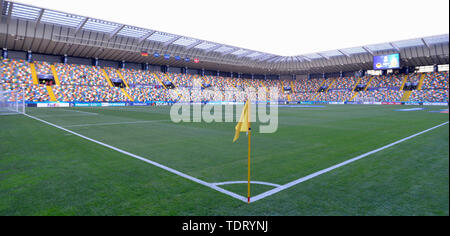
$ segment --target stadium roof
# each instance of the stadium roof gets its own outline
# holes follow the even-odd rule
[[[8,1],[1,0],[0,8],[1,16],[0,42],[2,47],[12,50],[32,51],[40,53],[105,59],[110,60],[167,65],[182,67],[199,68],[246,73],[279,74],[295,74],[349,71],[372,68],[372,56],[390,53],[401,53],[402,65],[407,66],[442,64],[449,64],[448,54],[449,34],[393,42],[320,52],[310,54],[286,57],[203,40],[150,29],[146,29],[98,19],[56,11]],[[142,57],[141,52],[156,53],[163,55],[171,55],[171,59],[148,57]],[[175,55],[181,58],[198,58],[201,62],[197,64],[175,59]]]

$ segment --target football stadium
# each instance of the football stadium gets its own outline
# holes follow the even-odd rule
[[[97,19],[95,15],[82,15],[14,1],[0,0],[0,46],[2,50],[0,65],[0,215],[75,216],[105,215],[160,216],[237,216],[386,215],[390,216],[449,215],[449,40],[448,27],[436,35],[422,35],[419,28],[412,27],[418,37],[322,51],[294,56],[285,56],[178,34],[121,23],[120,15],[115,21]]]

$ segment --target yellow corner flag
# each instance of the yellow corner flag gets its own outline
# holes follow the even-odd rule
[[[250,114],[251,110],[250,109],[250,101],[247,101],[241,114],[240,120],[235,128],[235,136],[233,142],[236,142],[239,138],[241,132],[248,132],[248,203],[250,203],[250,186],[251,182],[250,178],[251,174],[250,170],[251,164],[250,160],[251,148],[251,131]]]
[[[243,110],[241,114],[240,119],[235,129],[235,136],[233,142],[236,142],[239,138],[241,132],[249,132],[251,127],[250,122],[249,116],[250,108],[249,101],[247,101]]]

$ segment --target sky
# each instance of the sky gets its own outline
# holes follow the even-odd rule
[[[36,6],[99,19],[175,34],[283,56],[293,56],[338,49],[445,34],[449,34],[449,0],[379,0],[375,1],[363,0],[225,0],[119,0],[13,0],[18,2]]]

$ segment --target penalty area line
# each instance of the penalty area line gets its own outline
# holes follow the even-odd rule
[[[446,122],[441,124],[413,135],[390,144],[359,156],[328,168],[317,172],[284,185],[278,187],[256,196],[251,198],[251,203],[255,202],[287,189],[323,174],[327,173],[336,169],[354,162],[371,155],[406,141],[428,132],[448,124],[450,122]]]
[[[81,138],[95,143],[105,147],[126,155],[142,161],[165,170],[179,176],[197,183],[210,188],[244,202],[247,203],[247,198],[239,195],[230,191],[226,190],[215,185],[201,180],[183,173],[171,168],[158,163],[137,155],[128,152],[123,150],[101,142],[90,138],[52,123],[46,121],[27,114],[23,114],[30,118],[41,122],[59,129],[69,133],[77,136]]]

